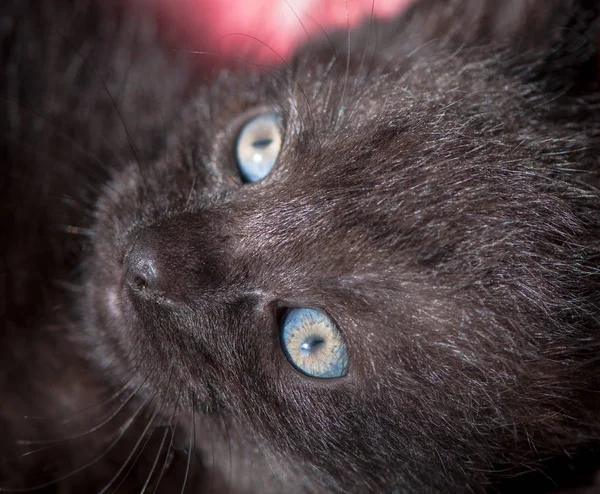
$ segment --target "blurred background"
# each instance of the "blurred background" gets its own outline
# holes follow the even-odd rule
[[[353,26],[362,21],[368,21],[372,15],[383,19],[399,12],[414,0],[149,0],[114,0],[131,2],[147,5],[156,17],[167,38],[174,48],[193,51],[212,52],[222,55],[220,63],[226,65],[228,60],[241,59],[263,64],[275,64],[288,57],[296,46],[306,41],[307,37],[317,35],[327,28]]]

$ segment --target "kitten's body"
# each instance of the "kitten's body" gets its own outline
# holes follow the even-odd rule
[[[304,47],[287,67],[263,73],[225,72],[210,84],[195,83],[185,62],[162,50],[144,21],[99,21],[124,17],[80,2],[11,2],[3,4],[1,129],[2,297],[0,434],[0,489],[47,486],[47,492],[151,491],[185,492],[350,491],[452,492],[493,490],[527,471],[541,471],[532,484],[539,491],[587,480],[600,436],[598,390],[600,203],[598,192],[598,98],[594,73],[596,13],[575,2],[508,2],[497,8],[490,2],[420,2],[401,19],[356,30],[331,34]],[[279,345],[278,307],[318,307],[337,321],[349,349],[349,376],[329,381],[305,378],[288,363]],[[242,185],[233,151],[239,129],[251,116],[266,109],[280,113],[286,139],[275,170],[263,182]],[[127,262],[139,244],[160,270],[160,290],[138,294],[127,285]]]

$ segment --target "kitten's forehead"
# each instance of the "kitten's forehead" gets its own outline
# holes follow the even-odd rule
[[[334,254],[336,245],[356,246],[345,254],[346,265],[355,264],[350,253],[387,248],[396,253],[399,240],[407,241],[417,222],[436,215],[435,208],[451,197],[458,185],[483,163],[477,159],[457,161],[469,153],[488,159],[478,148],[492,144],[494,115],[483,109],[495,87],[489,84],[487,96],[469,90],[474,78],[468,78],[464,88],[440,92],[437,83],[433,94],[425,84],[417,90],[420,77],[398,81],[379,80],[371,74],[344,73],[343,79],[322,78],[332,70],[332,64],[317,65],[311,71],[277,76],[270,74],[242,76],[225,74],[219,84],[204,90],[186,112],[179,125],[167,157],[148,167],[149,180],[128,180],[138,189],[148,188],[153,190],[134,195],[139,201],[131,210],[153,210],[154,217],[197,208],[198,214],[208,214],[216,208],[229,214],[229,230],[238,230],[251,246],[253,239],[260,239],[257,249],[268,247],[282,251],[300,238],[303,245],[296,256],[314,257],[314,252],[325,247]],[[275,112],[280,120],[284,139],[282,151],[272,173],[260,183],[242,185],[235,158],[236,139],[244,123],[261,112]],[[498,146],[498,154],[511,147],[510,137]],[[121,200],[132,200],[125,191]],[[518,104],[504,104],[504,111]],[[137,167],[132,166],[129,173],[135,176]],[[177,205],[164,194],[174,196]]]

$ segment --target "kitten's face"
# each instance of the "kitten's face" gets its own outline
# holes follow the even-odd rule
[[[99,204],[95,248],[90,265],[89,332],[120,381],[135,373],[131,386],[167,419],[179,407],[185,437],[196,431],[195,444],[206,452],[217,451],[216,466],[228,470],[228,444],[240,458],[279,458],[277,476],[292,472],[299,485],[363,489],[387,483],[408,488],[423,484],[440,488],[481,475],[469,470],[511,460],[512,451],[522,452],[511,433],[535,432],[563,420],[555,411],[573,397],[557,385],[552,396],[543,391],[544,383],[560,379],[548,360],[559,357],[563,341],[558,329],[563,317],[545,301],[561,302],[561,263],[570,262],[570,253],[561,250],[563,239],[584,234],[582,222],[563,198],[577,189],[554,179],[542,156],[570,145],[557,134],[539,150],[539,130],[518,118],[531,109],[521,95],[524,89],[490,66],[459,70],[463,61],[442,56],[423,65],[418,62],[367,75],[359,58],[347,78],[340,75],[346,65],[300,60],[292,77],[227,75],[196,98],[171,132],[169,148],[156,163],[135,163],[117,172]],[[283,140],[273,168],[263,179],[249,184],[240,168],[240,132],[262,115],[275,115],[273,131]],[[282,336],[294,308],[313,309],[327,319],[318,327],[319,345],[335,344],[337,350],[319,354],[302,369],[301,346],[290,349]],[[338,377],[315,377],[320,368],[334,366]],[[537,255],[550,250],[555,265],[548,267]],[[234,462],[231,477],[244,481]],[[254,475],[266,477],[260,466]]]

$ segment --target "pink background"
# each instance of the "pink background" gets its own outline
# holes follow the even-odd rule
[[[173,41],[178,47],[193,50],[216,52],[223,55],[224,62],[229,57],[238,57],[262,63],[275,63],[289,56],[295,45],[306,40],[306,36],[318,34],[322,29],[338,26],[354,25],[362,19],[370,17],[372,10],[375,16],[387,17],[401,10],[413,0],[226,0],[155,0],[160,21],[171,33]],[[140,2],[146,0],[130,0]]]

